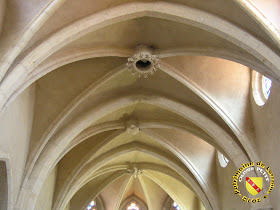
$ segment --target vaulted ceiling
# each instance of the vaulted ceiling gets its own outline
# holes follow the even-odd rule
[[[251,68],[269,77],[277,84],[280,80],[280,65],[278,37],[258,22],[240,1],[227,0],[200,1],[194,0],[145,1],[121,0],[88,0],[78,1],[72,0],[34,1],[8,0],[0,43],[1,67],[0,104],[2,112],[28,87],[35,88],[34,118],[24,179],[17,206],[21,209],[39,209],[44,199],[44,191],[48,179],[54,172],[56,176],[52,209],[86,209],[91,200],[98,198],[102,199],[106,209],[120,209],[130,196],[135,196],[143,202],[149,210],[160,210],[170,197],[183,209],[222,209],[220,201],[224,196],[219,181],[220,174],[227,173],[245,162],[259,160],[253,140],[255,136],[250,101]],[[137,49],[139,45],[147,47],[157,59],[158,65],[153,75],[133,75],[127,66],[128,58],[138,53]],[[228,167],[223,172],[218,164],[217,150],[230,159]]]

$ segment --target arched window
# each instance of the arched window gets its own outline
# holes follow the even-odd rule
[[[180,210],[180,208],[177,204],[176,202],[173,202],[171,209],[174,210]]]
[[[270,90],[272,85],[272,81],[268,78],[264,76],[262,76],[262,90],[264,95],[267,100],[270,94]]]
[[[140,210],[140,208],[135,204],[137,203],[133,202],[127,207],[127,210]]]
[[[255,101],[257,105],[262,106],[265,104],[269,97],[271,92],[272,82],[270,79],[262,75],[257,72],[253,71],[252,76],[252,82],[253,96]]]
[[[97,210],[97,207],[96,202],[94,199],[93,202],[92,200],[88,206],[87,205],[87,210]]]
[[[220,165],[224,168],[228,165],[229,161],[223,154],[218,151],[218,158]]]
[[[119,209],[122,210],[148,210],[148,208],[145,202],[135,195],[134,194],[129,196],[121,203],[121,204]]]

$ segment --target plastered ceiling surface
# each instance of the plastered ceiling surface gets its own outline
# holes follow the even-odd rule
[[[263,135],[256,132],[258,110],[252,105],[251,86],[251,74],[253,69],[271,78],[276,86],[280,80],[280,63],[278,38],[238,1],[229,0],[197,1],[193,0],[181,1],[87,0],[77,1],[73,0],[31,1],[8,0],[4,2],[2,32],[0,36],[1,65],[0,84],[0,121],[6,141],[0,142],[0,153],[2,148],[9,153],[7,146],[11,135],[4,125],[22,131],[21,125],[13,123],[13,111],[25,103],[32,111],[32,115],[25,116],[28,140],[21,155],[26,162],[19,167],[21,177],[12,178],[23,182],[15,185],[10,200],[5,204],[8,209],[36,209],[44,201],[47,205],[41,209],[68,210],[86,209],[92,200],[97,201],[98,209],[123,210],[134,200],[142,209],[157,210],[168,209],[174,200],[183,210],[226,209],[226,205],[242,209],[246,208],[236,195],[230,198],[228,176],[243,163],[260,160],[259,144]],[[219,151],[229,159],[229,166],[221,170],[217,157]],[[261,203],[260,209],[275,206],[275,196]]]

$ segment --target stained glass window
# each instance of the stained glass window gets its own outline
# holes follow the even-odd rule
[[[95,200],[91,201],[87,208],[87,210],[97,210],[96,202],[94,201]]]
[[[176,202],[173,202],[172,206],[172,210],[180,210],[180,208],[177,204]]]
[[[131,205],[127,207],[127,210],[140,210],[140,208],[133,202],[130,204]]]
[[[270,90],[272,85],[272,81],[268,78],[264,76],[262,76],[262,87],[263,93],[266,99],[268,99],[268,98],[270,94]]]
[[[272,81],[268,78],[263,75],[260,74],[255,71],[253,71],[252,74],[252,86],[253,96],[255,101],[257,105],[262,106],[266,103],[271,93]]]

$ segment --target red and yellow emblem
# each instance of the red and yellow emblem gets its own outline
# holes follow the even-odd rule
[[[274,174],[272,172],[270,168],[270,166],[266,166],[261,162],[263,161],[256,162],[256,166],[254,162],[252,162],[244,164],[238,169],[233,177],[233,181],[232,183],[234,190],[234,194],[240,196],[240,197],[244,202],[251,203],[257,203],[261,202],[262,198],[266,200],[268,196],[272,191],[275,186],[274,178]],[[248,196],[242,195],[238,187],[238,183],[246,184],[246,188],[250,195]],[[256,174],[256,177],[246,177],[246,174],[249,175],[248,172],[252,172]]]
[[[260,192],[261,192],[263,185],[263,177],[246,177],[246,188],[250,194],[254,195],[254,196],[258,194]]]

